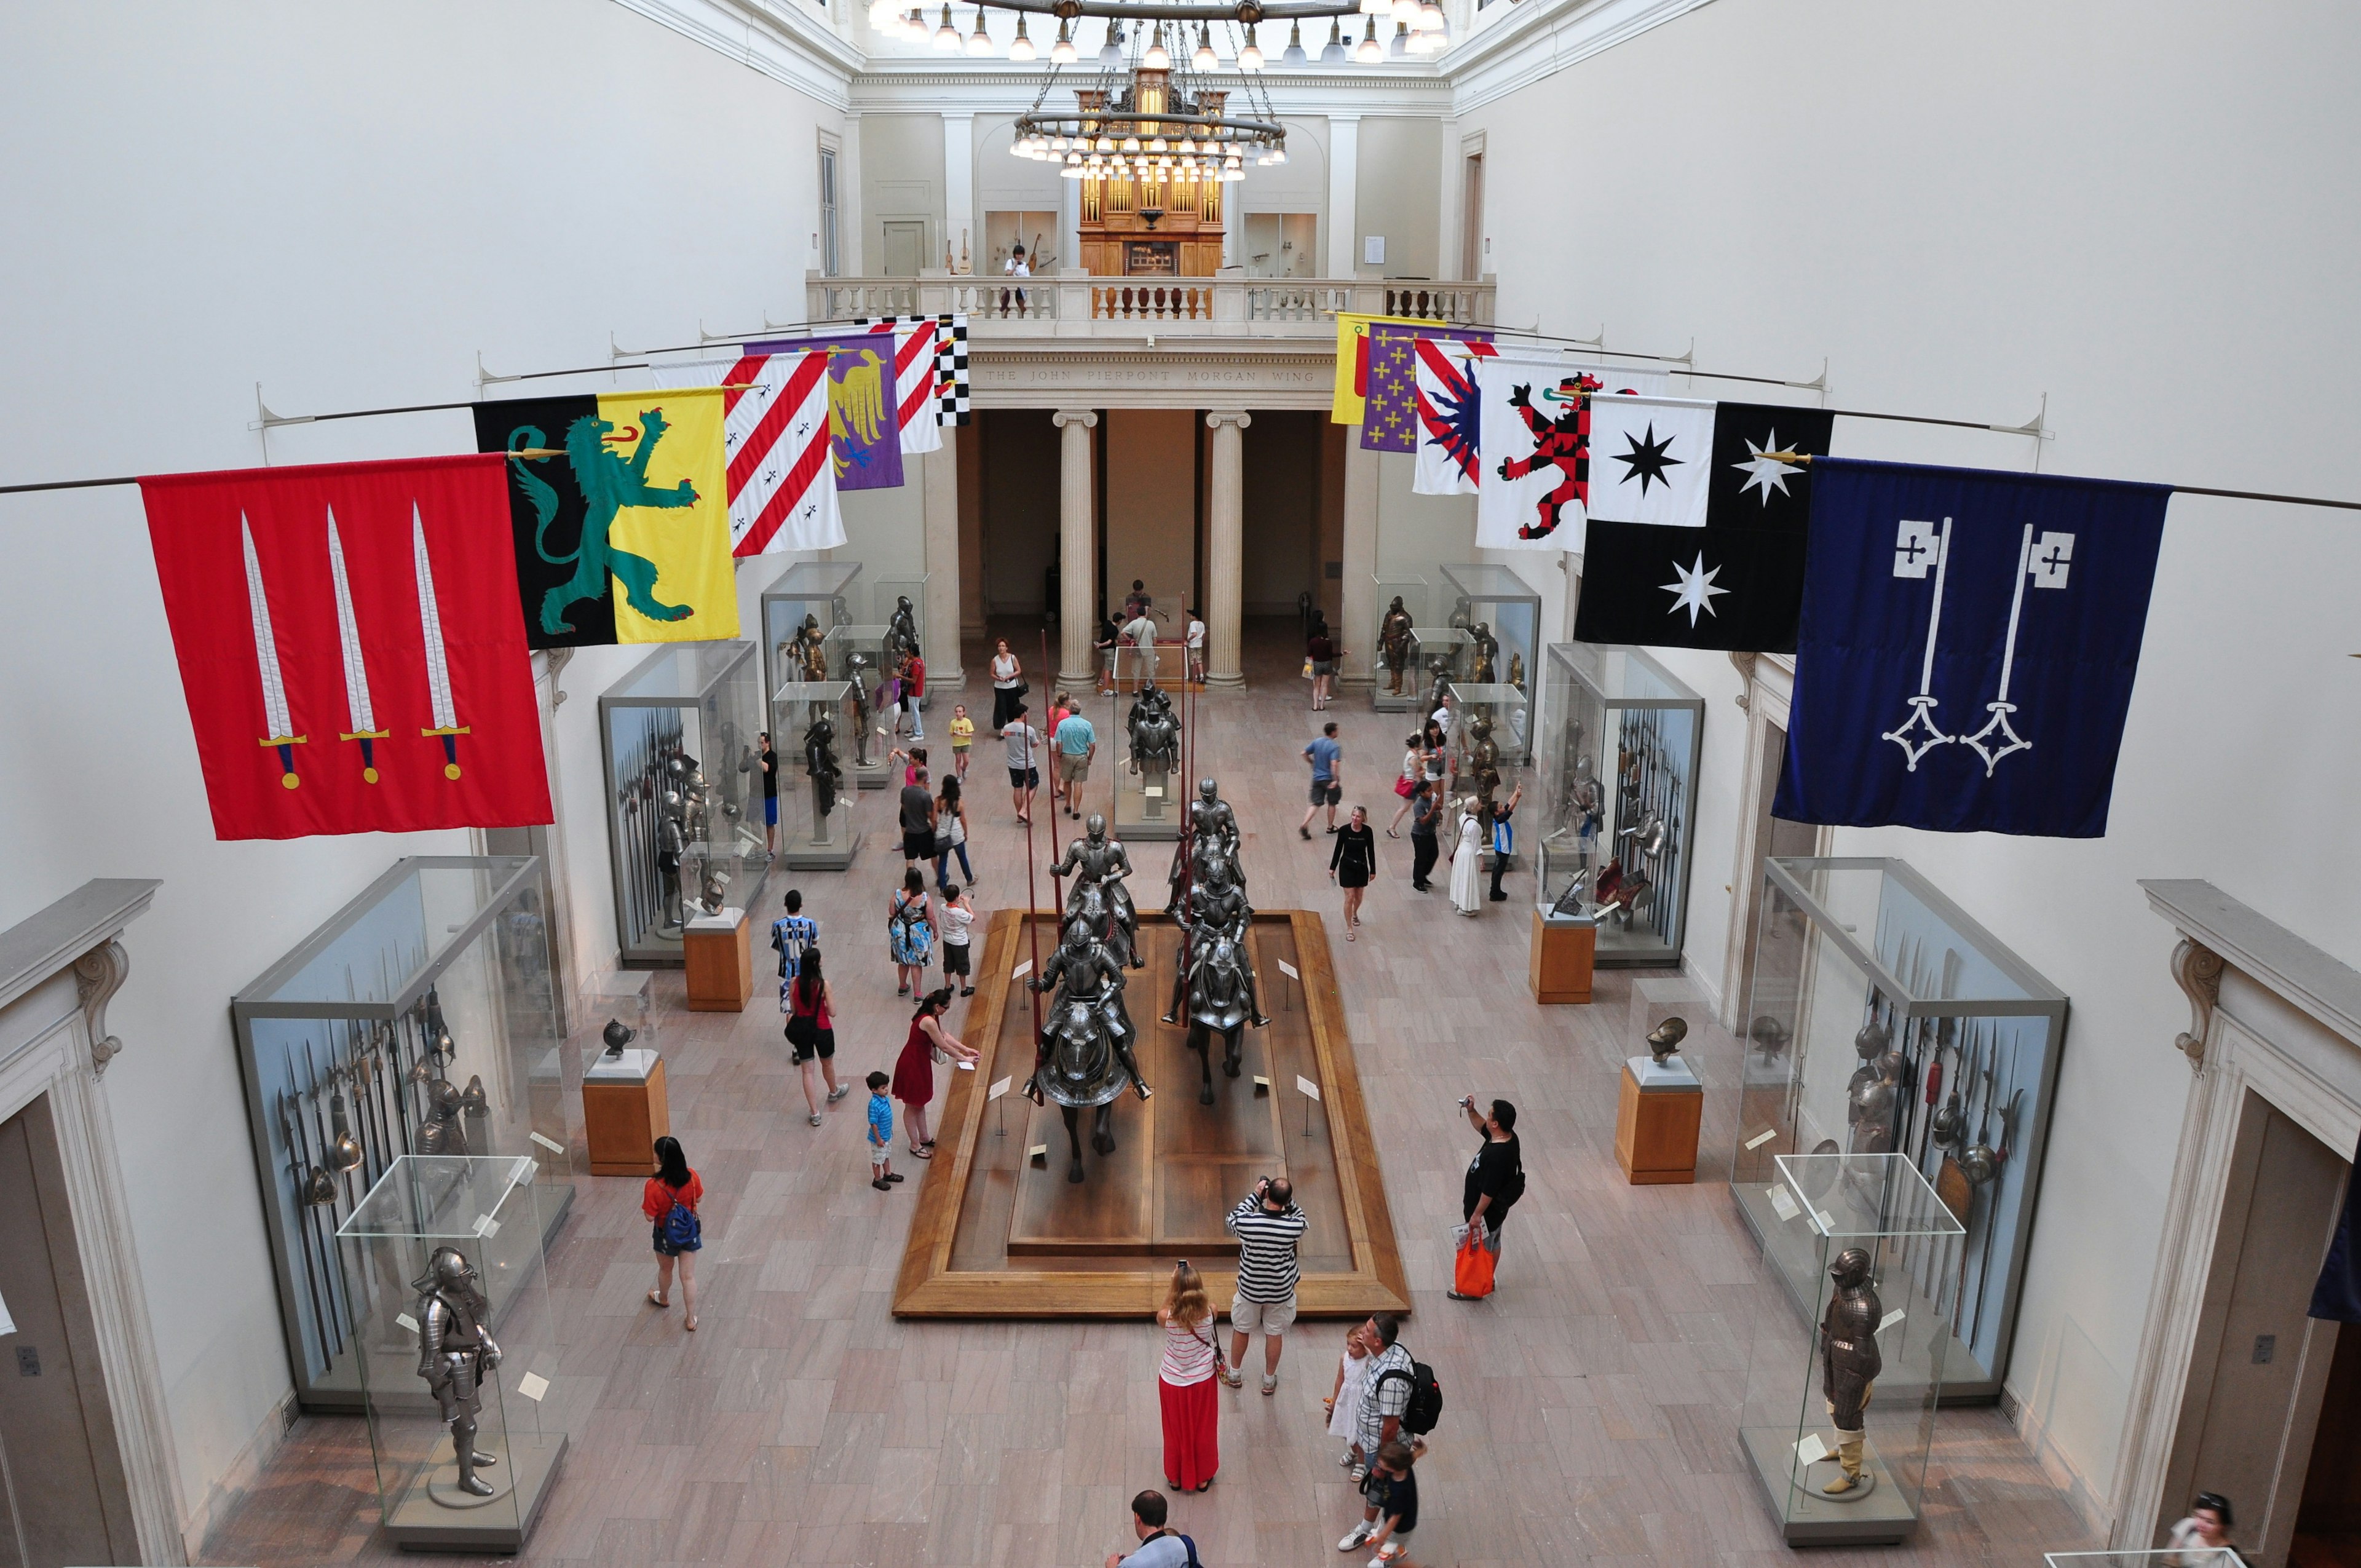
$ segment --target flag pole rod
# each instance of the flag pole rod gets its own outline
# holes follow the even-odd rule
[[[2167,488],[2175,493],[2253,500],[2271,503],[2361,511],[2361,501],[2344,500],[2323,498],[2168,484]],[[1763,457],[1795,466],[1810,466],[1814,455],[1785,451],[1761,453]]]

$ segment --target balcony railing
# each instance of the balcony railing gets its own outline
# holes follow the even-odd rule
[[[1491,323],[1496,296],[1494,281],[1448,282],[1400,280],[1275,280],[1235,273],[1209,278],[1164,280],[1098,277],[1073,269],[1056,275],[1018,280],[929,274],[913,278],[828,278],[807,273],[807,320],[843,323],[888,315],[955,313],[967,315],[972,337],[1086,337],[1149,324],[1164,335],[1315,337],[1334,333],[1334,315],[1344,312],[1435,319],[1470,326]]]

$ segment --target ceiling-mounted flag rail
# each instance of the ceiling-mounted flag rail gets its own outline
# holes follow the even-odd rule
[[[2166,487],[2175,493],[2339,510],[2361,510],[2361,501],[2172,484]],[[1760,454],[1761,457],[1796,466],[1809,466],[1813,461],[1812,454],[1789,451],[1767,451]],[[1872,415],[1852,415],[1851,417],[1882,417]],[[1842,411],[1837,411],[1839,417],[1847,417]]]

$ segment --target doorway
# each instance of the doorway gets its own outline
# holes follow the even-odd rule
[[[1460,280],[1473,281],[1482,277],[1482,245],[1484,205],[1484,159],[1481,152],[1466,155],[1464,166]]]
[[[2361,1324],[2346,1323],[2338,1326],[2335,1347],[2305,1477],[2289,1561],[2296,1568],[2351,1568],[2361,1563]]]
[[[1194,600],[1198,583],[1199,456],[1202,419],[1195,410],[1105,410],[1101,422],[1100,504],[1101,606],[1120,607],[1136,580],[1151,598],[1159,637],[1169,635],[1181,605]]]
[[[1036,619],[1053,612],[1057,602],[1052,587],[1059,547],[1060,518],[1060,434],[1048,409],[1000,410],[976,410],[971,433],[961,432],[960,447],[974,449],[977,503],[973,510],[983,617],[1019,616]],[[963,527],[971,514],[961,508]]]
[[[0,1190],[18,1200],[0,1204],[0,1308],[14,1332],[0,1332],[0,1561],[38,1568],[139,1562],[130,1495],[103,1371],[80,1250],[72,1229],[64,1171],[46,1093],[0,1124]]]
[[[882,223],[883,252],[883,275],[895,277],[917,277],[927,263],[927,222],[923,219],[888,220]]]

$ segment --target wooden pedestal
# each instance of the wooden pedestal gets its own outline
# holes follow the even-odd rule
[[[1543,1004],[1585,1003],[1591,1002],[1597,933],[1595,924],[1549,918],[1538,908],[1533,910],[1529,971],[1529,981],[1536,1001]]]
[[[686,1006],[690,1011],[741,1012],[752,994],[752,968],[751,951],[751,919],[742,912],[737,912],[734,925],[722,928],[719,919],[692,921],[683,937],[686,987]]]
[[[1631,1184],[1686,1184],[1694,1181],[1703,1103],[1701,1086],[1661,1086],[1643,1089],[1628,1063],[1621,1073],[1615,1146],[1618,1161]]]
[[[644,1080],[586,1080],[583,1090],[584,1121],[591,1174],[598,1176],[653,1176],[657,1168],[652,1147],[655,1139],[670,1133],[664,1064],[658,1058]]]

